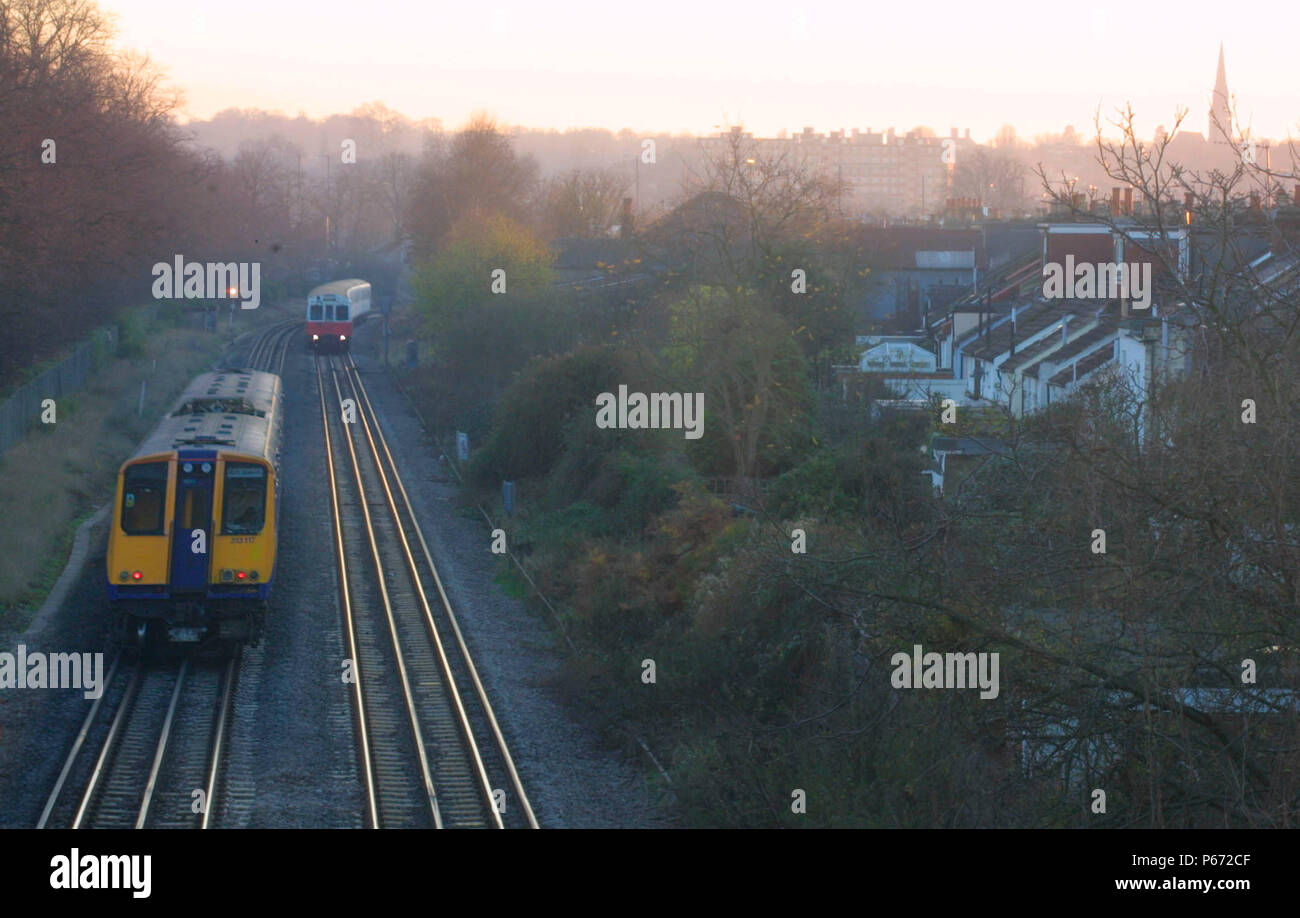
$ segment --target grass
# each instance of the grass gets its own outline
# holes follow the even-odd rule
[[[130,360],[119,357],[104,365],[82,391],[58,400],[56,423],[34,427],[26,438],[0,457],[0,529],[0,631],[21,630],[44,600],[66,563],[77,525],[111,497],[118,467],[154,425],[159,416],[193,377],[208,368],[228,341],[223,321],[216,335],[178,326],[149,304],[128,318],[135,333]],[[260,309],[252,324],[262,325],[289,315],[280,309]],[[141,380],[148,380],[143,416],[137,416]],[[251,320],[245,320],[236,331],[248,330]]]

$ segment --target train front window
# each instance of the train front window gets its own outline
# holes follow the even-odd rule
[[[223,491],[222,534],[257,534],[263,529],[267,479],[265,467],[257,464],[228,462],[225,467],[225,473]]]
[[[167,481],[167,464],[163,462],[130,465],[124,473],[123,500],[121,511],[121,528],[127,535],[162,535],[164,531],[164,510]]]
[[[322,321],[322,306],[319,302],[309,304],[308,311],[308,321]]]
[[[345,304],[339,304],[335,306],[335,321],[348,321],[348,306]]]
[[[182,496],[179,509],[180,525],[183,530],[208,529],[211,521],[211,503],[210,478],[208,486],[204,487],[203,479],[195,477],[183,479],[180,485]]]

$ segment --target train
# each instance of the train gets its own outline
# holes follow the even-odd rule
[[[279,468],[283,423],[283,386],[277,374],[230,367],[194,378],[161,421],[119,469],[106,559],[107,593],[117,632],[130,646],[163,643],[251,643],[260,639],[276,573],[280,489]]]
[[[371,308],[371,285],[362,279],[345,279],[331,282],[314,288],[307,296],[306,342],[309,349],[316,352],[343,352],[349,350],[355,325],[366,318]]]

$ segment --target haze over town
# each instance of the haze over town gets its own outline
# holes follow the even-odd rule
[[[1041,5],[1016,0],[997,9],[950,3],[855,7],[823,0],[793,6],[761,0],[738,9],[672,0],[647,6],[576,3],[564,10],[513,0],[486,5],[410,5],[387,0],[366,4],[269,5],[251,0],[190,3],[179,9],[165,0],[119,0],[108,7],[117,15],[120,46],[146,50],[186,94],[188,117],[204,119],[225,108],[256,108],[317,117],[344,112],[376,99],[416,120],[433,116],[452,128],[484,108],[506,123],[536,128],[602,127],[613,130],[707,134],[717,125],[742,123],[761,137],[813,125],[820,131],[893,124],[900,132],[925,123],[941,132],[955,124],[985,142],[1008,122],[1024,137],[1059,132],[1068,123],[1089,134],[1094,115],[1131,101],[1146,135],[1182,105],[1201,112],[1219,41],[1226,45],[1231,83],[1256,136],[1285,137],[1297,127],[1278,63],[1294,54],[1295,8],[1273,10],[1266,30],[1250,17],[1225,17],[1207,27],[1204,17],[1108,0],[1045,22]],[[258,22],[262,28],[227,31],[229,23]]]

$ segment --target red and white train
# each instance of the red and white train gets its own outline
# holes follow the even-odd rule
[[[358,278],[336,281],[316,287],[308,294],[306,331],[308,348],[318,352],[347,351],[353,336],[354,324],[365,318],[371,307],[371,284]]]

